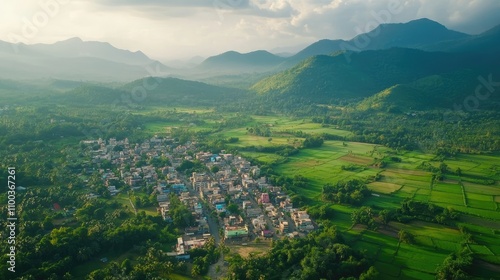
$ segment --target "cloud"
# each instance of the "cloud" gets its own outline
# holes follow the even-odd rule
[[[244,52],[255,50],[308,44],[321,39],[349,39],[362,32],[370,31],[380,23],[393,22],[405,22],[419,18],[426,17],[439,22],[451,29],[474,34],[484,31],[499,23],[500,1],[493,0],[307,0],[109,0],[70,0],[68,4],[61,5],[58,14],[51,17],[47,24],[39,29],[33,37],[28,38],[27,43],[50,42],[78,36],[85,40],[107,41],[120,48],[143,51],[154,58],[174,58],[201,55],[205,56],[217,54],[229,50]],[[9,41],[9,33],[21,34],[25,19],[31,20],[36,13],[43,11],[39,4],[58,0],[24,1],[6,0],[2,3],[0,33],[0,40]]]

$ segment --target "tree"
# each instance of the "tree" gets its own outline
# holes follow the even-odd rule
[[[353,211],[351,215],[351,219],[353,223],[353,225],[358,224],[362,224],[368,226],[368,228],[372,229],[376,229],[376,224],[373,218],[373,211],[370,206],[369,208],[368,206],[364,206],[357,210]]]
[[[378,271],[374,268],[376,267],[371,266],[368,270],[360,275],[359,280],[370,280],[377,279],[379,275]]]
[[[440,162],[442,163],[440,164],[439,169],[443,175],[444,174],[447,173],[448,169],[447,163],[446,165],[444,162]]]
[[[473,263],[473,258],[471,253],[466,249],[459,253],[453,253],[447,257],[441,265],[437,269],[437,274],[435,278],[445,280],[456,280],[469,279],[468,271],[471,267]]]
[[[398,233],[399,241],[404,243],[411,244],[414,242],[414,238],[412,234],[403,229],[401,229]]]
[[[216,165],[212,166],[210,170],[211,170],[212,173],[216,173],[221,169],[217,166]]]
[[[238,215],[240,214],[240,210],[238,206],[239,205],[233,204],[235,203],[230,203],[227,208],[227,209],[230,213]]]
[[[390,210],[384,209],[379,212],[379,216],[382,223],[386,225],[391,221],[392,217],[392,212]]]

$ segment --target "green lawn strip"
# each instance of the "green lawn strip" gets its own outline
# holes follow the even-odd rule
[[[497,211],[487,210],[470,207],[461,206],[453,205],[452,207],[456,210],[466,213],[474,215],[480,217],[497,221],[500,221],[500,213]],[[444,207],[449,206],[449,204],[437,203],[439,205]]]
[[[470,207],[487,210],[495,210],[496,208],[496,206],[494,202],[492,201],[486,201],[471,199],[468,196],[467,202],[468,200],[468,206]],[[500,216],[500,213],[499,214]]]
[[[403,200],[401,197],[390,195],[382,195],[378,196],[374,196],[368,197],[365,201],[364,205],[370,206],[376,209],[392,209],[396,208],[400,206]]]
[[[453,193],[437,191],[438,190],[433,189],[432,194],[431,192],[430,202],[440,204],[438,203],[444,204],[442,203],[450,204],[450,206],[464,206],[464,204],[463,197],[461,193]]]
[[[461,188],[459,184],[453,184],[438,182],[440,183],[435,183],[433,186],[433,191],[438,191],[456,194],[459,194],[461,197],[462,193]]]
[[[428,273],[416,270],[405,268],[401,270],[400,280],[401,279],[406,279],[425,280],[431,280],[435,279],[435,275],[431,273]]]
[[[475,254],[484,255],[495,255],[487,246],[478,244],[471,244],[469,245],[472,250]]]
[[[394,261],[398,263],[401,263],[404,267],[423,272],[430,273],[434,273],[437,266],[441,264],[445,258],[450,254],[447,252],[437,251],[433,249],[429,249],[409,244],[402,243]]]
[[[500,195],[500,187],[496,186],[488,186],[471,183],[467,182],[463,182],[463,183],[466,193],[473,193],[487,195]]]

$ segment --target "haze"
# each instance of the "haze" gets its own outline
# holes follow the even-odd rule
[[[141,50],[152,58],[162,60],[190,58],[197,55],[206,57],[230,50],[245,52],[262,49],[278,52],[294,52],[308,44],[323,38],[338,39],[349,39],[358,34],[366,32],[382,23],[405,22],[417,18],[426,17],[439,22],[451,29],[471,34],[477,34],[498,24],[497,16],[500,11],[500,2],[493,0],[455,1],[400,0],[388,1],[340,1],[317,0],[311,1],[281,0],[276,1],[260,0],[192,0],[188,1],[132,0],[99,0],[95,1],[75,0],[57,0],[25,1],[4,0],[1,8],[0,40],[16,43],[51,43],[77,36],[84,40],[108,42],[119,48],[135,51]]]

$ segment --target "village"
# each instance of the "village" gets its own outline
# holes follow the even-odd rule
[[[290,198],[281,187],[270,185],[266,177],[262,176],[259,168],[240,156],[223,152],[216,154],[199,150],[195,142],[179,143],[171,138],[163,138],[155,136],[139,144],[130,144],[128,140],[104,139],[82,141],[82,146],[89,148],[92,166],[97,166],[93,172],[98,172],[111,196],[132,190],[141,191],[149,187],[156,198],[157,212],[166,222],[172,222],[171,211],[171,195],[175,195],[189,210],[195,222],[186,227],[183,235],[178,237],[175,251],[168,253],[178,259],[190,259],[189,251],[203,246],[211,236],[218,243],[247,245],[251,241],[265,239],[298,238],[315,229],[315,225],[307,213],[293,207]],[[198,171],[185,174],[180,167],[195,160],[204,167],[202,172]],[[169,164],[153,166],[147,163],[160,158],[167,159]],[[97,198],[98,194],[88,193],[88,199]],[[107,163],[107,168],[103,168],[103,163]],[[131,203],[135,211],[135,206]]]

